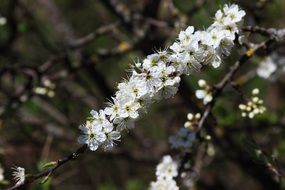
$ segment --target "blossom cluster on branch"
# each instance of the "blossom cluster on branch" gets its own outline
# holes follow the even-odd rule
[[[210,64],[215,68],[219,67],[224,56],[228,56],[234,44],[235,35],[239,32],[239,26],[245,13],[236,5],[225,5],[223,9],[216,11],[214,22],[210,27],[205,30],[199,30],[195,31],[193,25],[180,32],[177,40],[170,46],[169,50],[165,50],[149,55],[141,62],[134,64],[128,79],[118,84],[118,90],[106,108],[98,111],[92,110],[91,113],[92,116],[87,120],[85,124],[80,126],[82,134],[78,139],[80,144],[87,144],[90,150],[94,151],[101,146],[106,150],[112,149],[116,141],[120,140],[122,130],[130,129],[134,127],[134,122],[138,119],[140,114],[146,111],[151,104],[157,101],[165,98],[169,98],[176,94],[180,81],[180,76],[184,74],[188,75],[195,71],[199,71],[202,67]]]

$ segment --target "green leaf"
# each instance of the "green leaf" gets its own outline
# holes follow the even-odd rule
[[[54,166],[58,163],[56,161],[52,161],[47,163],[46,163],[41,166],[41,168],[46,169],[44,168],[48,168],[52,166]]]

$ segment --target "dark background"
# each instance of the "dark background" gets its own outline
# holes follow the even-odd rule
[[[5,179],[11,180],[11,167],[15,165],[25,167],[27,173],[33,173],[39,170],[42,163],[57,159],[73,151],[79,146],[76,140],[79,134],[78,126],[84,122],[90,110],[103,108],[107,99],[115,92],[117,83],[128,76],[126,71],[131,63],[140,60],[155,50],[164,49],[173,43],[179,31],[189,25],[193,25],[197,29],[205,29],[212,23],[215,12],[228,1],[216,0],[72,0],[0,0],[0,14],[7,18],[7,24],[0,28],[0,161],[5,170]],[[278,179],[278,172],[281,176],[278,183],[282,186],[282,167],[285,163],[284,115],[285,111],[284,102],[285,79],[282,72],[273,80],[262,79],[255,75],[255,71],[262,57],[254,57],[239,73],[239,79],[244,81],[242,87],[246,96],[250,96],[251,89],[257,87],[261,89],[261,96],[265,101],[267,112],[253,120],[241,118],[238,106],[241,102],[240,95],[228,86],[213,111],[218,124],[212,127],[222,140],[228,142],[231,146],[225,148],[208,141],[209,153],[208,158],[204,163],[198,180],[192,189],[228,189],[235,190],[270,189],[270,179],[262,181],[264,173],[257,172],[260,167],[266,168],[272,178]],[[155,167],[163,155],[172,152],[168,143],[168,137],[176,132],[186,120],[186,114],[203,108],[201,101],[197,100],[194,94],[199,79],[206,79],[209,84],[216,84],[227,72],[229,67],[238,59],[242,47],[236,47],[230,57],[225,60],[220,68],[216,69],[209,67],[197,74],[183,78],[179,93],[172,99],[155,104],[136,124],[135,129],[123,134],[122,140],[112,152],[99,151],[86,153],[79,159],[59,169],[53,177],[43,185],[35,183],[28,188],[46,190],[52,189],[65,190],[89,189],[110,190],[117,189],[136,190],[147,189],[150,182],[155,180]],[[241,6],[247,13],[244,24],[278,28],[285,27],[285,0],[237,0],[232,2]],[[56,88],[48,87],[53,96],[35,94],[34,88],[43,87],[46,80],[50,80]],[[276,51],[278,60],[284,58],[284,45]],[[193,161],[199,146],[198,142],[193,149]],[[256,156],[256,150],[264,150],[264,155]],[[263,37],[255,36],[251,41],[261,41]],[[243,155],[244,160],[231,155]]]

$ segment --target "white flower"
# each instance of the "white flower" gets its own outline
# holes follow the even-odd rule
[[[150,94],[150,96],[152,96],[154,92],[155,89],[159,87],[162,83],[162,81],[155,75],[157,74],[153,68],[152,69],[143,73],[137,74],[135,74],[135,77],[138,77],[139,81],[140,80],[146,81],[145,82],[147,89],[147,90]]]
[[[259,67],[257,69],[257,73],[259,77],[265,78],[265,79],[270,77],[272,74],[273,73],[275,72],[277,68],[276,64],[275,64],[270,56],[269,56],[264,59],[264,60],[260,62]]]
[[[7,21],[5,17],[1,17],[0,15],[0,26],[1,26],[5,25]]]
[[[215,25],[219,24],[224,25],[224,15],[222,11],[223,10],[218,10],[215,14],[215,18],[216,22],[214,23]]]
[[[143,64],[143,69],[148,70],[149,70],[154,67],[160,64],[161,64],[165,63],[168,59],[168,55],[167,51],[160,51],[157,53],[153,53],[155,54],[148,55],[146,59],[144,59]]]
[[[206,104],[212,101],[213,97],[212,96],[211,88],[207,85],[206,81],[202,80],[199,80],[198,82],[199,86],[203,89],[197,90],[196,90],[195,94],[198,99],[203,99],[203,103]]]
[[[159,99],[164,98],[168,98],[176,94],[177,90],[177,85],[178,85],[180,81],[180,77],[171,75],[175,73],[175,68],[172,66],[167,66],[164,64],[162,65],[159,66],[161,67],[156,67],[154,70],[156,77],[158,77],[161,81],[162,84],[161,85],[158,89],[157,87],[156,94],[157,96],[154,98]]]
[[[172,179],[158,179],[160,180],[151,183],[150,190],[179,190],[179,188],[177,186],[176,182]]]
[[[120,137],[121,137],[120,132],[112,130],[114,129],[114,128],[113,124],[109,123],[109,124],[104,126],[103,130],[103,134],[104,132],[106,136],[106,139],[103,144],[103,146],[105,150],[109,150],[113,148],[114,144],[114,141],[119,141]]]
[[[91,122],[95,125],[100,125],[110,122],[106,119],[106,115],[104,111],[105,110],[99,110],[99,114],[97,111],[93,110],[91,110],[90,114],[91,114],[93,118],[92,117],[93,121],[92,119],[93,122]]]
[[[99,145],[100,145],[106,140],[106,136],[102,129],[102,125],[96,124],[91,121],[87,121],[85,125],[81,125],[80,128],[82,132],[82,134],[83,135],[79,136],[78,141],[80,144],[87,144],[90,149],[90,150],[94,151],[98,149]],[[108,125],[108,123],[103,124],[106,125]]]
[[[212,101],[213,98],[210,92],[209,94],[208,91],[204,90],[196,90],[196,97],[199,99],[203,99],[203,103],[206,104]]]
[[[240,22],[245,15],[245,11],[241,10],[240,10],[238,6],[233,4],[234,5],[225,5],[223,9],[225,15],[225,19],[224,24],[228,25],[232,25],[231,24]]]
[[[129,118],[134,119],[138,118],[139,114],[138,111],[140,107],[141,107],[139,103],[134,101],[130,101],[125,103],[121,105],[120,104],[119,111],[119,117],[122,118]]]
[[[234,42],[235,35],[233,35],[235,34],[231,35],[233,33],[228,32],[230,33],[230,35],[226,37],[222,39],[218,48],[217,47],[217,52],[221,55],[225,56],[229,56],[230,54],[230,52],[232,48],[234,45],[233,40]],[[221,63],[221,60],[220,61]]]
[[[148,91],[145,81],[140,78],[136,77],[135,78],[135,75],[131,77],[130,80],[119,84],[118,86],[119,90],[116,95],[118,100],[121,96],[129,97],[128,98],[133,100],[133,99],[137,98],[138,99],[143,97],[147,95]]]
[[[12,174],[14,178],[15,182],[16,180],[16,185],[19,185],[24,183],[25,179],[25,169],[21,167],[13,167],[12,169],[14,170]]]
[[[174,179],[172,179],[178,175],[178,166],[176,162],[172,160],[171,156],[167,155],[165,156],[164,156],[161,162],[157,165],[156,170],[157,181],[151,183],[150,188],[150,190],[177,190],[179,189]]]
[[[4,170],[0,164],[0,181],[3,181],[4,179]]]
[[[118,116],[119,112],[119,107],[118,102],[115,98],[111,98],[113,99],[113,104],[112,102],[108,104],[110,105],[104,109],[105,114],[109,116],[111,121],[116,117]]]
[[[115,118],[114,121],[115,124],[117,124],[117,129],[118,131],[122,131],[126,129],[128,130],[129,129],[133,129],[135,127],[134,122],[135,121],[128,118],[124,119],[119,118]]]
[[[214,48],[217,48],[220,44],[221,41],[224,37],[224,33],[220,31],[222,30],[215,28],[213,28],[213,29],[209,31],[208,39],[207,40],[206,45],[211,46]]]
[[[190,27],[187,27],[185,31],[181,31],[179,34],[179,37],[178,37],[180,41],[189,40],[190,40],[192,35],[194,31],[194,27],[192,26],[188,26]]]
[[[183,54],[183,57],[181,57],[181,60],[183,64],[185,64],[184,74],[188,75],[194,72],[199,72],[202,67],[202,62],[200,58],[200,55],[203,53],[199,51],[191,51],[190,49],[190,51]]]
[[[156,175],[158,179],[172,179],[172,178],[177,176],[178,174],[178,170],[177,172],[178,166],[176,162],[172,160],[171,156],[167,155],[165,156],[164,156],[161,162],[157,166],[156,171]]]

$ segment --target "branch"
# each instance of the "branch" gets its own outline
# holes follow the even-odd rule
[[[269,34],[270,39],[264,42],[257,45],[253,48],[248,49],[235,64],[231,67],[229,72],[224,76],[220,82],[215,85],[214,85],[212,94],[213,98],[211,102],[207,104],[202,114],[202,116],[198,123],[198,125],[195,132],[199,132],[204,124],[206,123],[207,119],[210,115],[215,104],[216,100],[221,94],[225,87],[232,82],[235,75],[240,69],[250,58],[254,56],[257,51],[264,50],[269,51],[270,46],[275,42],[278,42],[278,39],[284,39],[285,35],[279,35],[277,39],[275,34],[281,34],[280,31],[284,31],[284,29],[282,30],[275,30],[274,34],[273,32]],[[185,153],[182,158],[181,161],[178,172],[180,172],[179,173],[178,177],[185,169],[184,170],[184,165],[188,162],[190,154],[189,153]],[[274,187],[278,186],[273,180],[269,180]],[[265,184],[269,183],[262,180],[260,180],[262,184],[267,185]],[[252,29],[252,27],[247,27],[248,29]],[[256,31],[260,29],[259,28],[254,30]],[[262,29],[261,31],[267,31]],[[259,176],[255,176],[260,179]]]
[[[38,173],[26,176],[25,182],[21,184],[17,184],[12,187],[11,187],[6,190],[13,190],[18,189],[22,187],[24,187],[29,184],[32,183],[37,180],[44,177],[48,178],[50,176],[59,168],[69,162],[76,159],[87,150],[87,145],[83,145],[74,152],[67,156],[63,158],[56,161],[55,160],[55,165],[50,168],[49,168]]]

